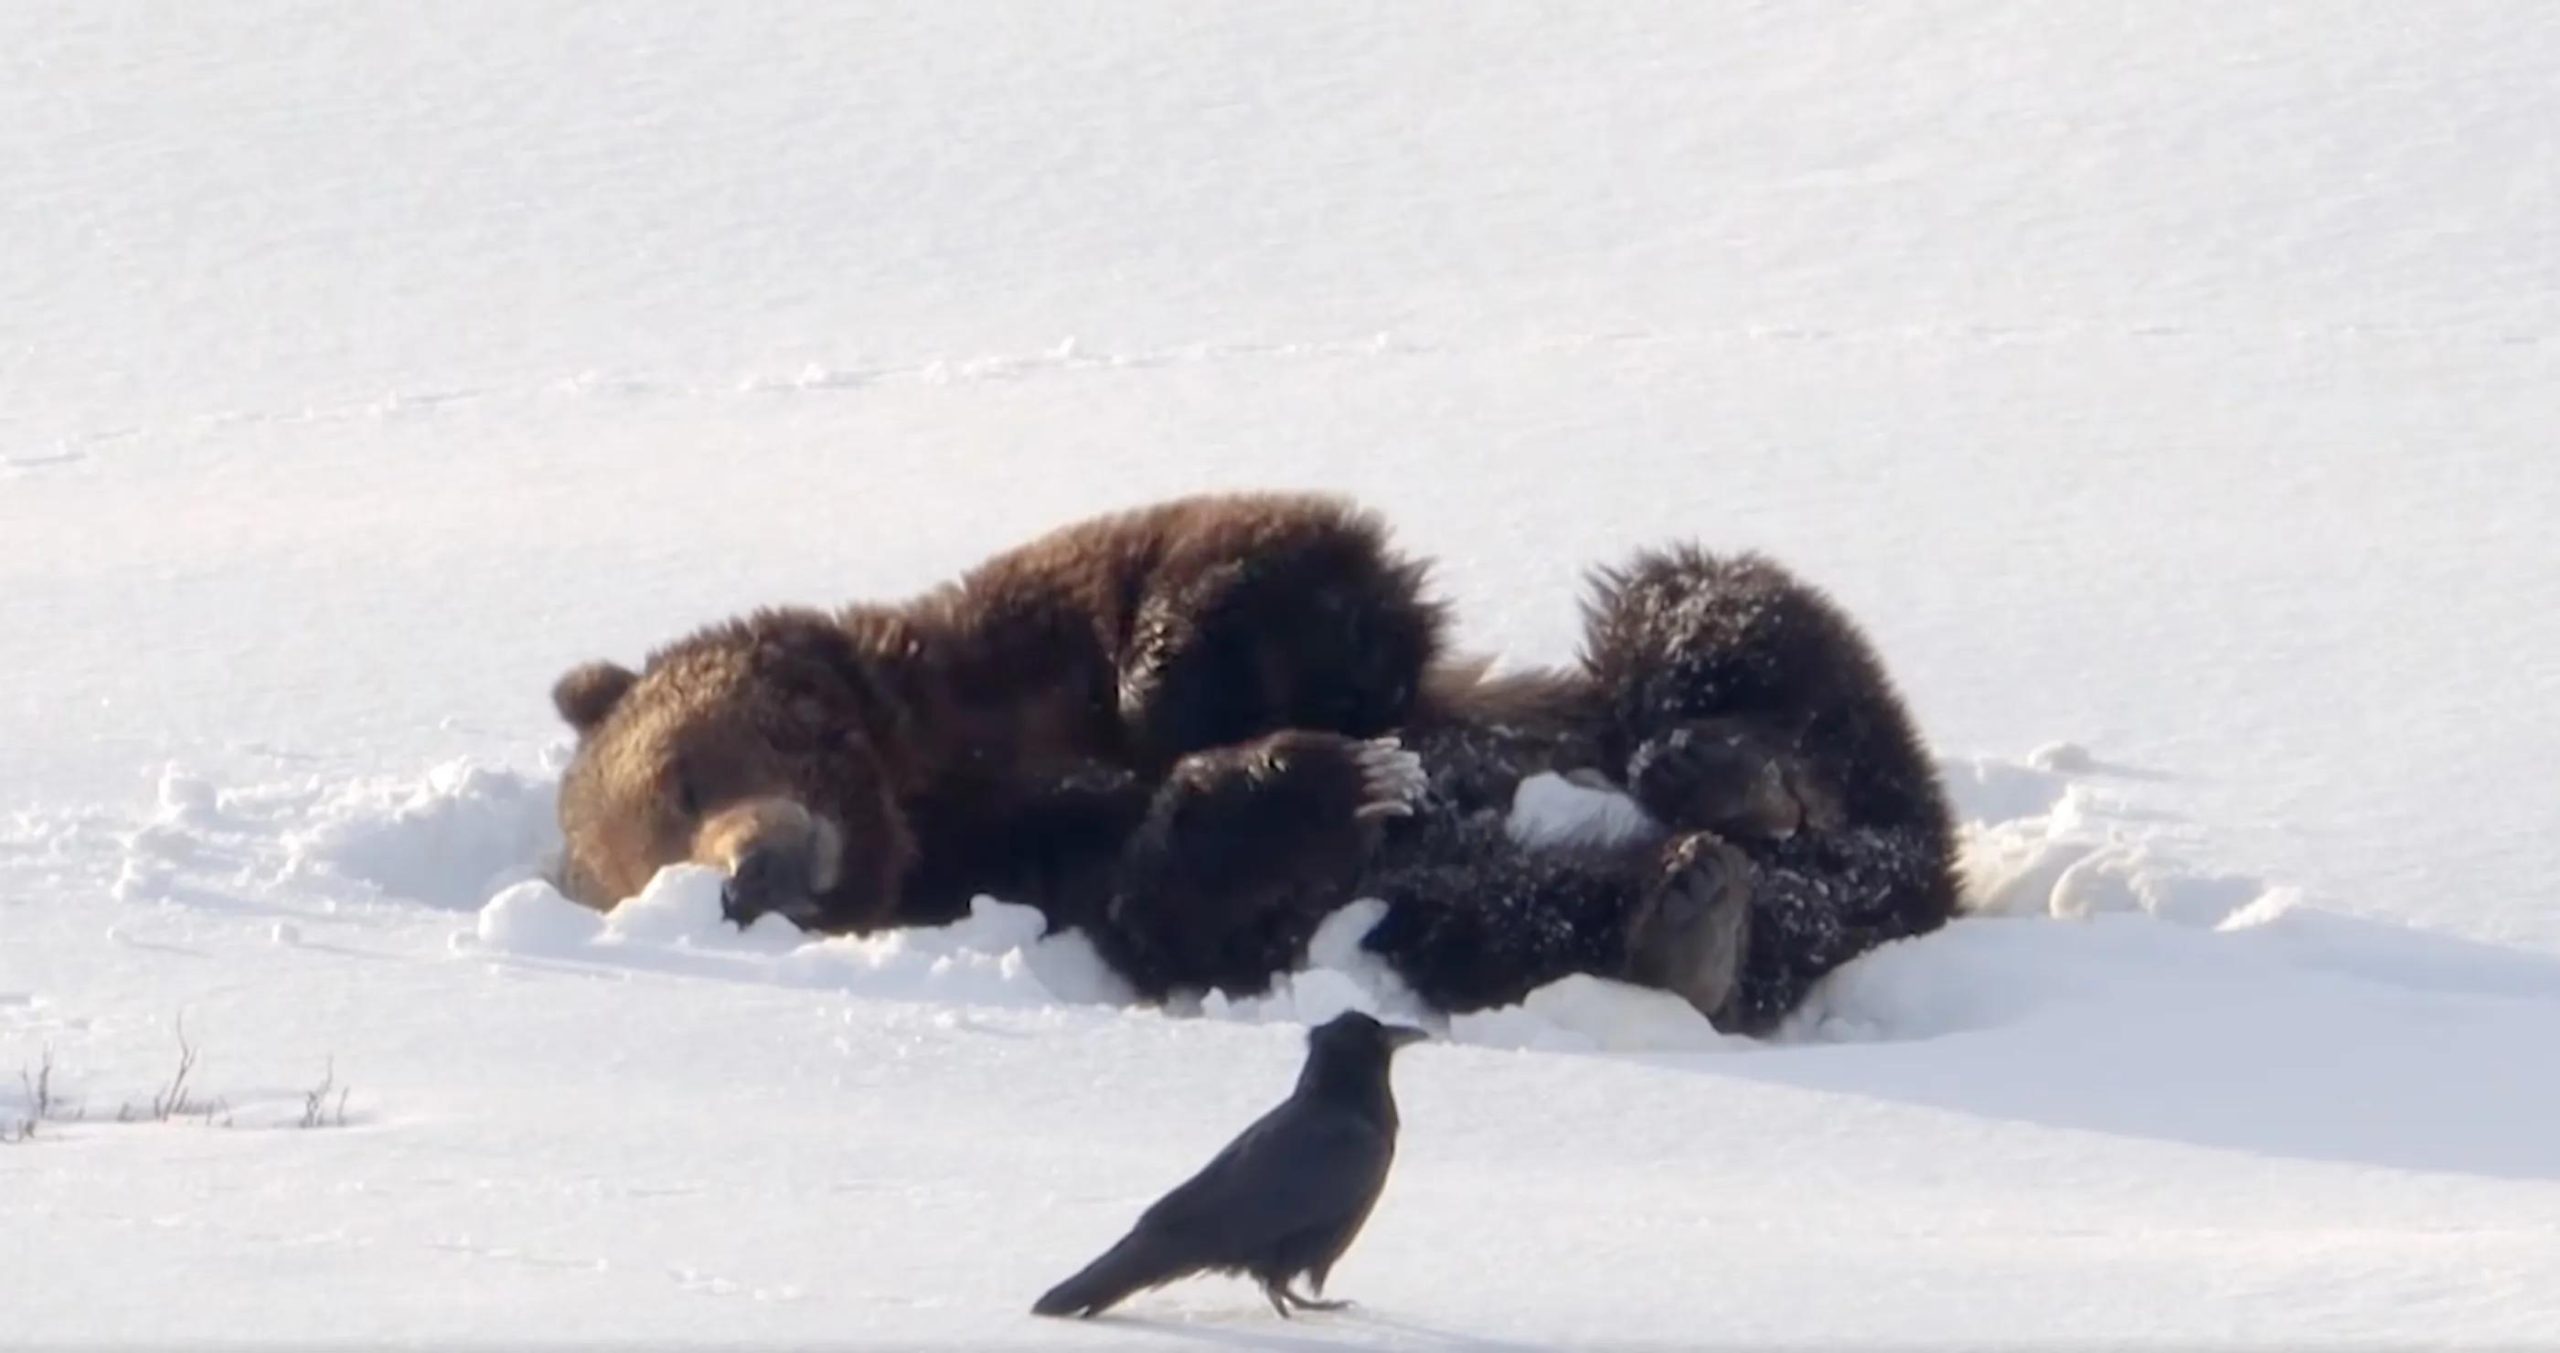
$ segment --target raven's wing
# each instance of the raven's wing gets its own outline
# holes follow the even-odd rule
[[[1193,1177],[1171,1191],[1141,1216],[1138,1231],[1184,1239],[1212,1263],[1233,1262],[1228,1256],[1248,1257],[1259,1249],[1312,1228],[1339,1224],[1368,1210],[1383,1185],[1393,1152],[1389,1137],[1364,1115],[1335,1105],[1292,1098],[1258,1120]]]

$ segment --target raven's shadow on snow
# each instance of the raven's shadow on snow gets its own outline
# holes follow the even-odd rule
[[[1127,1331],[1226,1348],[1264,1350],[1274,1353],[1311,1353],[1315,1350],[1374,1348],[1390,1342],[1400,1346],[1428,1345],[1457,1350],[1490,1350],[1494,1353],[1527,1353],[1541,1346],[1503,1340],[1490,1336],[1446,1330],[1385,1317],[1356,1306],[1282,1327],[1248,1323],[1173,1322],[1107,1314],[1090,1323]]]

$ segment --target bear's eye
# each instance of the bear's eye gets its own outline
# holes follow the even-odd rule
[[[693,777],[684,766],[678,765],[671,772],[671,776],[674,800],[681,814],[687,817],[699,817],[701,810],[701,799]]]

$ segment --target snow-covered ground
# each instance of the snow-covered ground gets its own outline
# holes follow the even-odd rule
[[[51,1112],[0,1158],[0,1342],[212,1338],[1468,1346],[1877,1341],[2549,1342],[2560,1334],[2560,910],[2550,867],[2560,590],[2560,16],[2512,3],[1254,6],[300,5],[0,8],[0,1127]],[[1520,663],[1566,657],[1581,567],[1674,536],[1771,549],[1832,589],[1877,637],[1967,811],[1978,918],[1852,966],[1774,1043],[1721,1041],[1679,1007],[1599,984],[1565,984],[1400,1058],[1405,1147],[1384,1203],[1334,1282],[1362,1308],[1282,1326],[1245,1284],[1186,1283],[1079,1327],[1023,1311],[1288,1085],[1305,1021],[1398,1001],[1334,928],[1313,967],[1267,1000],[1168,1013],[1125,1007],[1088,952],[994,903],[961,927],[858,943],[723,932],[683,871],[607,922],[527,882],[551,841],[552,677],[752,603],[901,595],[1068,516],[1183,490],[1241,484],[1339,487],[1383,507],[1461,605],[1470,640]]]

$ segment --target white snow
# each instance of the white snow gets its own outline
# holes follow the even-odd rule
[[[2560,159],[2560,17],[2506,3],[1455,7],[308,7],[0,10],[0,1138],[0,1342],[314,1340],[1502,1346],[1890,1342],[2536,1343],[2560,1330],[2560,920],[2547,859],[2560,691]],[[1667,538],[1770,549],[1831,589],[1874,633],[1965,811],[1972,918],[1843,970],[1775,1041],[1722,1039],[1673,1001],[1577,980],[1504,1011],[1431,1019],[1355,943],[1376,904],[1348,906],[1268,997],[1141,1010],[1083,943],[994,898],[957,926],[851,941],[720,925],[712,880],[676,869],[607,919],[542,883],[562,741],[544,694],[558,672],[753,604],[902,595],[1069,516],[1179,491],[1251,484],[1339,487],[1383,508],[1457,601],[1469,641],[1516,663],[1567,657],[1581,569]],[[1305,1024],[1352,1005],[1435,1024],[1397,1069],[1407,1135],[1387,1197],[1333,1284],[1362,1307],[1282,1327],[1245,1284],[1182,1284],[1086,1327],[1032,1320],[1026,1305],[1287,1088]],[[1513,821],[1535,834],[1623,811],[1570,784],[1534,782]]]

